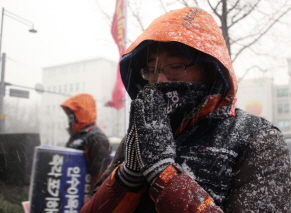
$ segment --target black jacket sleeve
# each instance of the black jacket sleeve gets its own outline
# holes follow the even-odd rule
[[[84,147],[85,151],[85,153],[87,153],[86,157],[88,161],[88,165],[89,171],[92,177],[100,175],[105,171],[109,164],[110,155],[111,149],[109,141],[107,137],[103,132],[99,131],[98,133],[90,135],[87,139],[86,143],[86,147]]]
[[[100,186],[105,180],[112,172],[116,167],[124,161],[124,156],[123,149],[125,138],[123,138],[119,145],[117,149],[114,157],[111,163],[102,175],[98,180],[95,185],[94,187],[93,194],[97,191]]]

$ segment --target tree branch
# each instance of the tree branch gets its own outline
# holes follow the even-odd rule
[[[230,39],[231,41],[230,45],[231,44],[232,45],[244,40],[250,38],[260,35],[260,32],[256,33],[255,33],[245,36],[246,37],[241,37],[235,40],[234,39]]]
[[[199,5],[199,4],[197,0],[194,0],[195,3],[198,7]]]
[[[99,3],[98,0],[95,0],[95,2],[97,6],[100,10],[101,12],[106,18],[109,22],[111,21],[112,17],[107,14],[102,8]]]
[[[131,9],[133,8],[129,5],[129,8],[133,16],[134,17],[135,17],[139,25],[143,32],[145,29],[142,23],[141,19],[139,15],[139,10],[135,9]]]
[[[281,18],[291,10],[291,7],[288,8],[288,9],[281,14],[275,19],[270,24],[260,35],[251,42],[243,46],[235,55],[232,61],[234,62],[236,59],[241,53],[242,52],[247,48],[248,48],[255,43],[264,35],[277,23],[280,18]]]
[[[254,66],[253,66],[247,69],[243,75],[243,76],[238,79],[238,83],[247,75],[249,71],[255,68],[256,68],[263,72],[267,72],[267,70],[266,69],[262,69],[262,68],[256,65]]]
[[[221,1],[220,1],[216,4],[215,8],[215,12],[216,10],[217,12],[219,5],[221,5]]]
[[[167,10],[164,5],[163,2],[163,0],[160,0],[160,3],[165,13],[166,11],[167,13]]]
[[[211,5],[210,0],[207,0],[208,4],[216,16],[219,17],[220,20],[222,17],[223,16],[219,14],[216,9],[217,9],[218,5],[222,2],[219,1],[215,8]]]
[[[235,9],[238,4],[240,0],[237,0],[233,6],[228,10],[228,14],[229,13],[234,9]]]
[[[177,1],[182,3],[181,4],[187,7],[189,7],[189,4],[185,1],[187,0],[179,0]],[[196,0],[195,0],[194,2],[195,2],[197,6],[198,4]]]
[[[233,16],[231,23],[229,26],[229,29],[237,23],[245,18],[251,14],[257,6],[261,0],[257,0],[257,1],[249,10],[245,11],[241,17],[235,20],[234,20],[236,16]]]

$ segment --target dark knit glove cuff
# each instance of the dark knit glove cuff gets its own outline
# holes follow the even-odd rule
[[[164,169],[170,165],[175,163],[174,159],[170,158],[167,158],[157,162],[150,167],[143,171],[143,174],[147,180],[150,185],[152,184],[152,183],[155,179]]]
[[[137,192],[141,190],[142,189],[145,178],[141,172],[139,171],[134,170],[130,169],[125,166],[125,163],[123,163],[118,170],[116,174],[116,179],[119,184],[124,188],[125,188],[129,191],[133,192]]]

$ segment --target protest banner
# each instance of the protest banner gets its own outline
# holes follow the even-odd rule
[[[88,173],[84,152],[76,149],[42,145],[35,147],[33,166],[30,188],[30,213],[78,213],[88,196],[90,185],[90,176]]]

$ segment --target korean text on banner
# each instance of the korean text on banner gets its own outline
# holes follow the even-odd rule
[[[35,148],[32,174],[30,188],[30,213],[61,213],[78,212],[82,207],[88,197],[90,186],[90,176],[88,172],[85,156],[83,151],[67,148],[42,145]]]

